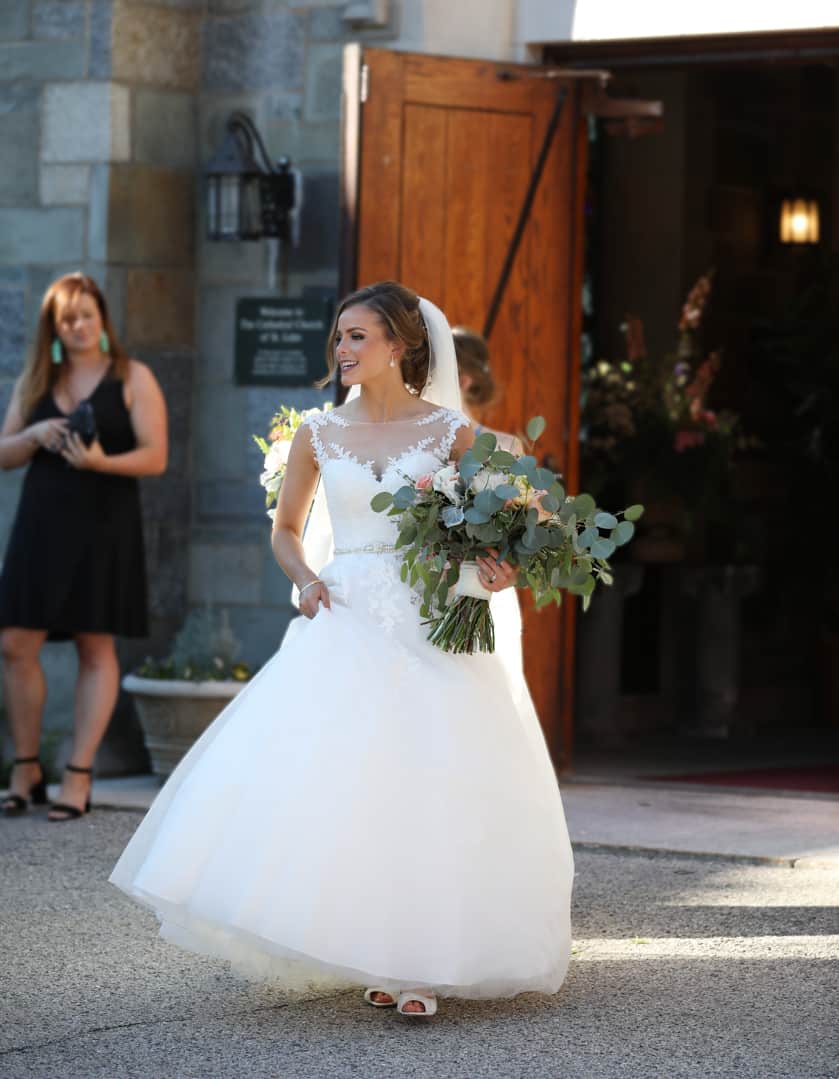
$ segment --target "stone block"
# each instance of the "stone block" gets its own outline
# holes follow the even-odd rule
[[[291,250],[289,262],[290,270],[294,273],[305,273],[322,269],[337,269],[337,250],[336,237],[339,233],[339,180],[335,170],[323,171],[303,166],[304,194],[299,248]]]
[[[260,602],[262,552],[260,546],[243,544],[227,545],[213,545],[192,543],[190,547],[189,602],[196,604],[256,604]]]
[[[266,244],[260,243],[229,243],[208,241],[202,236],[199,250],[198,263],[200,275],[203,282],[220,284],[237,282],[251,285],[265,278],[267,270]]]
[[[255,607],[244,605],[230,607],[230,622],[234,633],[241,646],[241,658],[252,666],[260,666],[267,662],[276,652],[280,645],[289,623],[293,617],[298,616],[298,612],[288,604],[280,606],[265,606]]]
[[[291,608],[291,594],[292,584],[276,561],[270,546],[270,522],[266,516],[266,537],[265,548],[263,553],[261,590],[263,603],[271,606]]]
[[[193,256],[194,177],[142,165],[115,165],[111,170],[109,189],[108,222],[108,260],[133,265],[153,265],[186,266],[191,264]]]
[[[249,446],[252,442],[246,414],[246,389],[230,386],[197,387],[193,403],[194,438],[193,443],[193,463],[194,475],[197,480],[233,480],[239,482],[248,474]]]
[[[89,50],[89,57],[88,76],[93,79],[109,79],[111,74],[112,38],[112,0],[92,0],[90,11]]]
[[[33,29],[33,36],[38,39],[62,40],[66,39],[83,38],[85,34],[85,0],[35,0],[32,19]]]
[[[21,206],[33,205],[37,202],[38,150],[40,123],[40,94],[38,85],[22,81],[9,84],[0,83],[0,146],[2,150],[2,164],[0,168],[0,204]]]
[[[26,38],[29,34],[29,0],[0,0],[0,41],[14,41]]]
[[[196,507],[198,518],[203,521],[212,521],[216,519],[242,519],[269,524],[269,520],[265,515],[264,492],[258,482],[259,471],[255,471],[250,482],[241,480],[208,480],[199,482],[196,486]]]
[[[343,19],[343,5],[313,9],[309,17],[309,39],[314,41],[323,40],[341,40],[344,36],[346,29],[346,25]]]
[[[123,0],[114,6],[112,28],[112,74],[115,79],[126,82],[192,91],[198,86],[200,77],[202,16],[198,12],[170,9],[154,6],[128,4]]]
[[[312,44],[307,48],[305,81],[304,118],[309,121],[315,121],[332,118],[337,122],[340,116],[342,69],[342,44]]]
[[[200,361],[196,373],[197,382],[204,385],[229,385],[233,382],[234,362],[234,325],[236,300],[242,294],[240,289],[230,286],[203,288],[200,293],[199,344]]]
[[[135,92],[133,141],[134,145],[134,161],[186,170],[195,168],[197,164],[196,149],[196,104],[193,96],[189,94],[149,89],[140,89]]]
[[[90,191],[90,179],[91,167],[87,165],[57,165],[43,164],[39,173],[40,188],[40,200],[43,205],[87,205]]]
[[[104,264],[108,258],[108,216],[110,185],[110,166],[105,164],[90,166],[88,228],[88,258]]]
[[[86,47],[84,41],[74,41],[64,42],[32,41],[10,44],[0,44],[0,81],[11,81],[22,79],[37,81],[78,79],[84,77],[86,64]]]
[[[127,274],[125,318],[125,337],[128,347],[150,347],[155,346],[172,347],[191,345],[195,338],[194,297],[194,278],[189,270],[164,270],[130,269]]]
[[[111,83],[74,83],[68,84],[47,84],[44,93],[44,112],[41,157],[47,163],[68,163],[126,161],[130,156],[130,96],[127,88]]]
[[[289,156],[294,164],[304,169],[304,182],[307,164],[315,162],[321,165],[328,164],[333,166],[338,157],[340,149],[340,124],[338,118],[331,118],[316,122],[302,122],[299,117],[288,119],[275,114],[267,117],[261,128],[268,145],[279,154]]]
[[[0,209],[0,263],[52,264],[67,261],[80,261],[84,255],[84,214],[80,208],[49,208],[45,209]]]
[[[284,9],[278,9],[269,13],[250,13],[232,17],[210,17],[205,23],[203,81],[205,89],[223,91],[262,90],[274,87],[292,90],[302,85],[305,42],[303,15]]]
[[[12,289],[0,288],[0,377],[17,377],[23,366],[26,341],[25,324],[25,293],[23,289]]]

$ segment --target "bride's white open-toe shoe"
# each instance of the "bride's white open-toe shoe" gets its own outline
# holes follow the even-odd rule
[[[400,992],[397,1001],[397,1011],[402,1015],[413,1018],[418,1017],[423,1018],[433,1016],[437,1010],[437,997],[431,989],[409,989]],[[405,1011],[405,1005],[409,1003],[420,1003],[425,1011]]]
[[[397,1003],[397,994],[392,990],[382,987],[375,986],[366,989],[364,993],[364,1000],[373,1007],[383,1008],[384,1007],[395,1007]],[[387,996],[387,1000],[374,1000],[373,995]]]

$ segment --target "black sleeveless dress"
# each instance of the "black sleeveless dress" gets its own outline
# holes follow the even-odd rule
[[[39,448],[31,459],[24,480],[20,501],[0,576],[0,626],[46,629],[51,640],[66,639],[79,632],[104,633],[126,637],[147,636],[147,586],[138,479],[74,469],[60,455]],[[89,397],[95,417],[100,442],[107,455],[128,452],[137,445],[123,397],[123,381],[106,376]],[[49,392],[35,406],[29,422],[64,416]]]

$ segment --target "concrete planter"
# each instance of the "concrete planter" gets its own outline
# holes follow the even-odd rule
[[[133,697],[154,775],[166,780],[181,759],[227,704],[248,683],[237,681],[219,681],[197,682],[146,678],[131,674],[123,677],[122,686]]]

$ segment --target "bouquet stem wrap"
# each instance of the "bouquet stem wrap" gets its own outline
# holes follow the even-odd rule
[[[489,603],[492,593],[481,583],[477,563],[468,561],[461,564],[458,580],[449,593],[449,602],[441,615],[427,623],[431,628],[428,639],[442,650],[454,653],[494,652],[495,648],[494,625]]]

